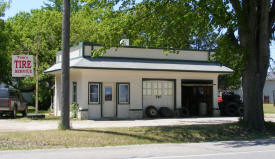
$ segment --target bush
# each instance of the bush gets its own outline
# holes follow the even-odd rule
[[[78,117],[78,113],[79,105],[77,104],[71,104],[70,109],[72,114],[72,118],[77,118]]]

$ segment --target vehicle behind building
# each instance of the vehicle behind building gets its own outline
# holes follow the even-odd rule
[[[23,114],[23,116],[26,116],[27,114],[27,105],[25,101],[22,97],[19,90],[12,88],[0,88],[0,116],[4,115],[2,114],[7,114],[11,116],[13,118],[15,118],[17,113],[19,112]]]

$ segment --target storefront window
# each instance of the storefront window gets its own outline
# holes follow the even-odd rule
[[[105,91],[104,89],[105,95],[105,101],[112,101],[112,87],[105,87]]]
[[[130,95],[129,88],[129,84],[119,84],[119,104],[129,104],[129,99]]]
[[[100,84],[98,83],[89,83],[89,103],[94,104],[99,104],[100,102],[99,98],[100,96],[98,95],[100,94],[99,90],[100,92],[99,88]]]

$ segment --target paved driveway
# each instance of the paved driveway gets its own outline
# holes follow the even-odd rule
[[[125,127],[148,126],[163,126],[186,125],[190,125],[213,124],[217,124],[230,123],[238,121],[238,117],[212,117],[210,118],[182,118],[162,119],[158,119],[136,120],[111,120],[107,121],[101,120],[72,120],[71,123],[73,128],[98,128],[119,127]],[[20,120],[4,119],[0,119],[0,132],[21,131],[44,130],[57,129],[59,121],[57,120]],[[275,122],[275,115],[269,115],[271,116],[266,116],[266,120]]]

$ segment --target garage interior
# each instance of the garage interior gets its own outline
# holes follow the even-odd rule
[[[182,105],[183,115],[188,117],[201,116],[211,116],[214,114],[212,113],[213,107],[213,81],[211,80],[182,80]]]

